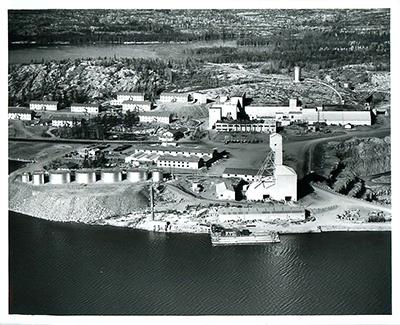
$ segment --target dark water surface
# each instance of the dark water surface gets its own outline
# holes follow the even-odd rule
[[[185,43],[170,43],[148,44],[114,45],[103,44],[74,46],[72,45],[66,45],[13,49],[9,49],[9,55],[8,59],[10,64],[15,64],[46,61],[53,60],[76,59],[78,58],[119,57],[142,58],[147,59],[163,59],[187,57],[191,54],[185,54],[183,50],[205,47],[236,47],[236,41],[197,41]]]
[[[159,315],[182,314],[391,314],[391,233],[341,233],[309,234],[282,236],[280,244],[261,246],[223,247],[212,248],[208,235],[159,234],[121,228],[55,223],[10,212],[9,219],[10,265],[10,313],[37,314],[150,314]]]

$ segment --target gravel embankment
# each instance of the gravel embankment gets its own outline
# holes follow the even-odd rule
[[[116,215],[121,215],[148,208],[148,194],[147,189],[142,186],[131,186],[127,185],[117,188],[116,186],[103,184],[87,186],[78,186],[62,185],[56,186],[47,184],[42,186],[35,186],[17,182],[9,182],[9,210],[29,215],[40,218],[54,221],[91,223],[104,218]]]

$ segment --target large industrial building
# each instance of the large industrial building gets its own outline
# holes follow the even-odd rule
[[[181,155],[174,156],[170,155],[164,155],[159,157],[156,161],[157,167],[164,168],[175,168],[190,169],[194,169],[196,170],[202,167],[204,162],[203,159],[196,156],[191,156],[189,157]]]
[[[317,123],[325,123],[328,125],[344,125],[348,124],[355,125],[371,125],[372,119],[371,112],[369,109],[365,110],[355,110],[354,108],[348,107],[341,105],[330,105],[326,106],[311,108],[302,108],[302,120],[310,124]]]
[[[272,151],[270,154],[270,159],[267,158],[262,169],[270,169],[272,173],[268,176],[263,176],[257,177],[258,179],[249,184],[246,194],[247,199],[253,201],[262,201],[268,199],[290,201],[297,201],[297,174],[293,169],[287,166],[283,165],[283,159],[282,136],[276,133],[270,135],[270,147]]]
[[[233,102],[225,102],[223,103],[217,103],[213,104],[211,108],[209,110],[209,127],[210,129],[214,128],[215,124],[224,120],[235,120],[237,119],[238,107],[237,103]]]
[[[135,153],[141,152],[150,154],[169,155],[175,156],[180,155],[188,157],[192,156],[196,156],[200,158],[207,159],[211,159],[216,155],[216,150],[214,149],[191,148],[187,148],[170,146],[162,146],[159,145],[155,146],[144,146],[135,148]]]
[[[355,107],[344,105],[326,105],[310,107],[300,105],[296,98],[289,99],[288,105],[267,105],[259,104],[245,105],[245,94],[242,97],[238,96],[219,98],[209,109],[209,129],[215,129],[220,132],[267,132],[271,133],[276,132],[276,126],[273,122],[277,123],[281,126],[286,126],[296,122],[305,122],[310,124],[319,123],[325,123],[329,125],[371,125],[372,118],[370,107],[361,110]],[[295,82],[300,82],[301,80],[299,69],[295,69]],[[238,120],[238,115],[241,110],[248,120]]]
[[[288,106],[277,106],[255,105],[250,105],[245,107],[245,111],[250,120],[255,120],[259,119],[272,118],[281,123],[281,125],[286,125],[290,124],[293,120],[301,120],[301,106],[299,106],[296,98],[290,98]]]
[[[135,152],[129,156],[125,158],[125,163],[137,166],[141,164],[155,164],[159,167],[167,168],[168,167],[174,168],[197,169],[201,168],[203,165],[215,157],[216,153],[215,149],[212,150],[196,148],[185,148],[169,146],[144,146],[142,147],[135,148]]]
[[[282,136],[276,133],[270,134],[270,148],[271,150],[268,154],[260,169],[234,168],[226,168],[223,173],[222,178],[240,178],[250,183],[245,194],[247,199],[251,201],[263,201],[268,199],[290,201],[297,201],[297,174],[293,169],[283,164]]]

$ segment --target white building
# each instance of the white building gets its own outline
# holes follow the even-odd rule
[[[128,111],[137,112],[150,111],[152,106],[152,103],[149,101],[135,101],[130,100],[122,102],[122,109],[125,114]]]
[[[250,105],[245,107],[245,111],[248,116],[250,120],[255,119],[269,118],[273,117],[278,121],[292,120],[296,118],[294,115],[297,114],[301,114],[301,109],[302,107],[298,105],[297,99],[293,98],[289,100],[289,106],[266,106]]]
[[[210,107],[209,110],[209,129],[213,129],[216,123],[222,119],[222,108],[220,107]]]
[[[297,201],[297,173],[291,168],[282,164],[283,160],[282,137],[278,134],[272,134],[270,137],[270,145],[271,149],[274,153],[274,171],[272,176],[261,177],[250,184],[246,193],[247,199],[251,201],[262,201],[268,199],[290,201]]]
[[[95,104],[84,104],[75,103],[71,104],[71,112],[74,113],[87,113],[97,115],[99,112],[99,105]]]
[[[112,100],[110,103],[111,105],[115,105],[120,106],[125,101],[144,101],[144,93],[134,92],[118,92],[117,95],[117,99]]]
[[[164,92],[160,94],[160,102],[166,103],[170,102],[187,103],[189,100],[189,95],[186,93],[174,93]]]
[[[280,166],[275,166],[275,171],[273,176],[267,177],[257,180],[250,184],[246,192],[246,196],[248,200],[253,201],[261,201],[271,199],[276,200],[293,201],[297,201],[297,175],[295,171],[291,168],[287,166],[282,165]]]
[[[82,117],[80,116],[64,116],[58,115],[60,116],[54,116],[51,120],[52,126],[55,127],[70,127],[81,124]]]
[[[344,125],[348,124],[357,125],[371,125],[372,123],[371,112],[368,110],[335,110],[312,108],[305,108],[302,110],[303,116],[303,121],[310,123],[308,124],[319,123],[325,123],[328,125]]]
[[[207,95],[205,94],[197,93],[193,93],[191,94],[193,101],[194,101],[199,104],[206,104],[207,102]]]
[[[287,221],[300,221],[305,219],[305,210],[304,208],[285,205],[272,205],[274,206],[262,207],[225,207],[219,208],[218,213],[218,218],[220,222],[226,222],[231,220],[236,221],[249,221],[256,220],[260,221],[269,222],[276,220]]]
[[[215,149],[190,148],[186,148],[171,146],[142,146],[144,147],[135,148],[135,153],[141,153],[139,152],[151,154],[166,155],[177,156],[179,155],[187,157],[196,156],[205,160],[212,159],[216,153]]]
[[[31,101],[29,105],[30,110],[49,111],[57,111],[58,109],[58,102],[56,101]]]
[[[215,124],[215,128],[217,132],[253,132],[272,133],[276,133],[276,120],[272,118],[266,118],[262,120],[243,121],[237,120],[231,120],[217,121]]]
[[[142,123],[157,123],[170,124],[172,121],[172,114],[168,112],[158,111],[151,111],[149,112],[143,112],[139,113],[139,121]]]
[[[8,119],[25,120],[29,121],[32,120],[33,113],[30,109],[22,107],[9,107],[8,110]]]
[[[189,157],[181,155],[176,156],[168,155],[164,155],[159,157],[157,161],[156,160],[157,167],[164,168],[175,168],[190,169],[194,169],[196,170],[203,166],[203,159],[196,156],[191,156]]]
[[[214,128],[216,123],[219,121],[233,120],[237,120],[237,116],[238,108],[237,104],[234,104],[230,102],[229,103],[225,102],[226,103],[214,103],[209,109],[209,129],[210,129]]]
[[[236,198],[235,190],[232,184],[228,181],[224,182],[223,182],[216,184],[216,195],[217,199],[224,200],[230,200],[234,201]]]
[[[158,159],[160,156],[161,155],[154,153],[136,152],[126,157],[124,162],[133,165],[138,165],[141,163],[149,164],[150,163],[155,163]]]

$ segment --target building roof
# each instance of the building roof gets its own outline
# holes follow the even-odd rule
[[[335,119],[339,120],[352,119],[356,119],[359,121],[371,121],[371,113],[369,110],[359,111],[338,111],[322,110],[324,111],[320,111],[320,119],[322,123],[324,119]],[[347,121],[343,121],[346,122],[347,124]]]
[[[216,149],[196,148],[186,148],[171,146],[161,146],[157,145],[159,146],[145,146],[139,147],[136,149],[141,150],[148,150],[161,151],[165,151],[178,152],[176,153],[183,152],[193,153],[212,154],[215,150]]]
[[[262,124],[268,121],[268,122],[272,122],[270,121],[276,122],[275,119],[276,118],[271,117],[270,120],[266,119],[262,119],[246,120],[219,120],[215,123],[233,124],[245,125],[248,124],[248,125],[255,124]]]
[[[34,112],[29,109],[30,108],[23,107],[8,107],[8,113],[14,113],[31,114]]]
[[[181,155],[174,156],[170,155],[165,155],[158,158],[159,161],[172,161],[191,162],[199,162],[201,158],[200,158],[196,156],[191,156],[189,157]]]
[[[91,104],[77,103],[73,103],[72,102],[71,107],[94,107],[98,108],[100,106],[97,104]]]
[[[186,97],[189,95],[186,93],[175,93],[167,92],[163,92],[159,95],[162,96],[171,96],[182,97]]]
[[[85,118],[85,116],[83,115],[62,115],[56,114],[51,117],[51,121],[78,121]]]
[[[33,100],[29,102],[31,103],[29,104],[51,104],[58,105],[58,101],[39,101]]]
[[[117,95],[121,95],[136,96],[144,96],[144,93],[136,92],[117,92]]]
[[[225,168],[224,172],[223,170],[223,174],[244,175],[251,176],[256,176],[259,170],[257,169],[239,168]],[[263,176],[267,176],[270,174],[265,171],[263,174]]]
[[[139,116],[147,116],[164,117],[171,117],[172,115],[172,113],[163,111],[152,111],[148,112],[141,112],[140,111]]]
[[[326,111],[359,111],[364,110],[364,107],[361,108],[361,109],[355,106],[351,105],[332,104],[323,104],[323,110]]]
[[[218,213],[221,214],[239,214],[237,215],[246,214],[256,214],[263,213],[261,214],[280,213],[289,213],[287,212],[295,213],[293,212],[301,213],[305,213],[305,209],[301,207],[296,206],[284,205],[279,205],[273,204],[275,205],[270,205],[263,207],[240,207],[242,208],[236,207],[223,207],[219,208]]]
[[[139,104],[137,105],[145,104],[149,104],[150,106],[151,102],[149,101],[141,101],[125,100],[127,101],[123,101],[122,104]]]

